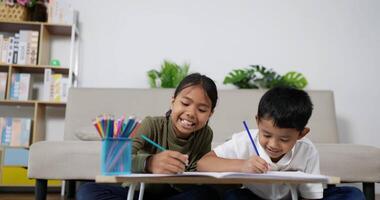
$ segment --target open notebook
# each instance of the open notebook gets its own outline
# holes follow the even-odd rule
[[[243,179],[241,178],[254,179],[265,179],[288,180],[313,180],[323,182],[328,182],[330,177],[322,175],[309,174],[307,173],[296,171],[271,171],[262,174],[252,173],[229,172],[186,172],[179,174],[135,174],[121,175],[118,177],[178,177],[189,176],[196,177],[205,176],[217,178],[236,178]]]

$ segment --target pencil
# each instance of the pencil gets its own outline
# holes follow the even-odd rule
[[[250,139],[255,151],[256,151],[257,156],[260,156],[256,146],[253,139],[248,127],[245,121],[243,121],[243,124]]]
[[[166,151],[166,149],[153,141],[144,135],[141,135],[142,138],[149,143],[156,147],[162,151]]]
[[[99,125],[97,121],[93,120],[93,124],[95,127],[100,137],[103,138],[103,135]]]
[[[136,125],[133,130],[129,136],[129,138],[133,138],[136,133],[138,129],[141,124],[141,121],[138,121]]]

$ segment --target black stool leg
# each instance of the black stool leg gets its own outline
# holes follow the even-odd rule
[[[363,192],[365,196],[366,200],[375,200],[375,184],[372,182],[363,182]]]
[[[35,199],[38,200],[46,200],[47,192],[47,180],[45,179],[36,179],[35,192]]]
[[[74,180],[65,180],[66,182],[66,189],[67,193],[66,193],[68,198],[70,198],[70,199],[75,197],[76,189],[76,181]]]

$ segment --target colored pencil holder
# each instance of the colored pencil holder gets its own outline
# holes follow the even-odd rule
[[[102,141],[101,164],[102,175],[117,175],[130,174],[131,172],[132,149],[132,140],[127,138],[104,138]]]

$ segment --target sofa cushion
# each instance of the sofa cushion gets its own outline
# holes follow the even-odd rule
[[[99,135],[96,131],[94,127],[89,126],[85,126],[80,128],[75,131],[75,137],[80,140],[85,141],[100,141],[101,139]]]

